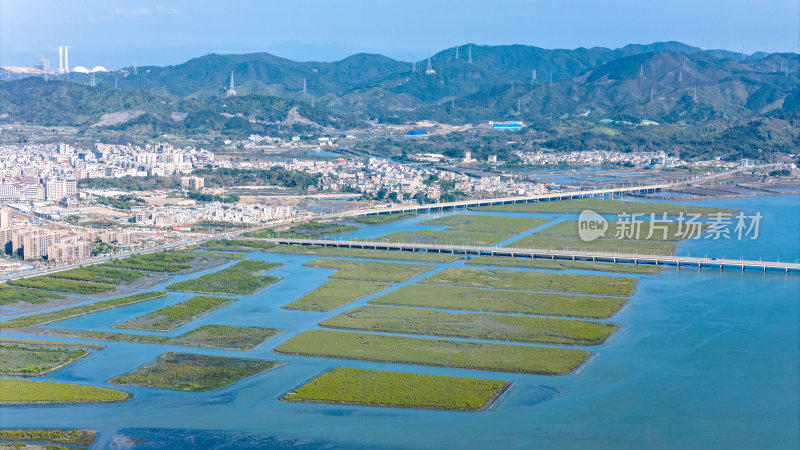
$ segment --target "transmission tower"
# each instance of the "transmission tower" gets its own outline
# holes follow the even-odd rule
[[[467,62],[471,64],[473,62],[472,57],[471,45],[469,46],[468,47],[468,60]]]
[[[697,87],[695,84],[693,91],[693,102],[696,103],[698,102],[697,93]]]
[[[96,85],[95,73],[93,71],[90,76],[90,85],[91,87],[95,87]]]
[[[682,83],[683,81],[683,70],[681,70],[683,69],[679,70],[679,83]]]
[[[459,58],[459,45],[455,46],[455,58],[453,59],[458,60]]]
[[[640,65],[640,68],[639,77],[643,77],[643,65],[644,64]]]
[[[303,80],[303,84],[302,91],[304,94],[307,93],[307,86],[306,79],[304,76]]]
[[[533,85],[536,79],[536,77],[537,73],[535,69],[533,71],[532,69],[531,85]]]
[[[416,62],[414,61],[412,61],[412,72],[416,73]]]
[[[430,53],[428,53],[427,63],[427,67],[425,73],[427,75],[431,75],[436,73],[436,71],[432,68],[431,59]]]
[[[654,88],[651,87],[650,94],[650,102],[653,102],[654,100]]]

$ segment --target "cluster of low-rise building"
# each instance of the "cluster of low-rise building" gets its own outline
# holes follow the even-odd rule
[[[150,225],[158,227],[169,227],[206,221],[247,224],[256,224],[269,220],[287,218],[295,215],[299,212],[293,206],[237,203],[236,204],[214,202],[190,207],[168,207],[148,209],[140,211],[135,214],[135,220],[136,224]]]
[[[630,165],[638,167],[652,166],[657,167],[675,167],[685,165],[686,162],[677,157],[673,157],[662,151],[652,152],[620,152],[593,150],[560,153],[536,152],[515,152],[524,164],[545,166],[563,164],[585,166],[622,165]]]

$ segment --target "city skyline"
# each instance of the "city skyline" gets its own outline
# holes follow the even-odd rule
[[[697,4],[688,1],[635,3],[619,0],[601,4],[585,0],[574,0],[568,8],[563,3],[506,1],[499,5],[472,1],[427,3],[412,1],[399,6],[381,3],[350,2],[346,5],[310,0],[288,4],[269,2],[238,2],[235,6],[215,4],[198,6],[186,1],[117,2],[112,5],[97,1],[65,4],[48,0],[25,2],[13,0],[0,4],[0,65],[31,65],[44,56],[55,62],[58,45],[70,44],[72,65],[119,67],[130,65],[172,65],[208,53],[243,53],[264,51],[295,60],[333,61],[358,52],[380,53],[399,60],[424,60],[426,53],[470,42],[481,45],[520,44],[549,48],[610,47],[674,40],[705,49],[723,49],[738,52],[798,52],[798,4],[791,0],[772,0],[759,3],[732,1]],[[579,8],[584,14],[571,14]]]

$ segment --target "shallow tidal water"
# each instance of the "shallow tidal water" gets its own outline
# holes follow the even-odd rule
[[[284,310],[280,308],[322,285],[333,270],[301,266],[316,256],[265,254],[254,252],[250,257],[287,264],[268,273],[284,280],[203,317],[163,335],[178,335],[207,324],[254,325],[286,330],[253,350],[244,352],[165,345],[100,342],[106,347],[69,366],[39,379],[105,386],[107,380],[154,361],[162,352],[171,351],[278,360],[288,364],[205,394],[114,385],[136,395],[126,403],[95,405],[0,407],[1,427],[57,427],[99,430],[98,448],[266,448],[370,448],[633,448],[796,448],[800,442],[800,275],[792,274],[668,268],[658,275],[607,274],[611,276],[636,276],[641,281],[630,305],[608,321],[624,326],[606,344],[587,348],[598,355],[578,373],[557,377],[280,355],[271,351],[277,345],[327,319],[388,290],[327,313]],[[339,366],[508,380],[514,383],[513,390],[491,410],[474,413],[292,403],[278,401],[279,397],[323,371]],[[759,240],[694,240],[682,243],[677,253],[792,261],[800,257],[800,196],[781,196],[716,200],[688,203],[735,208],[763,214]],[[188,298],[193,294],[173,293],[163,298],[48,325],[57,328],[126,332],[110,328],[115,324]],[[343,237],[371,238],[403,229],[443,229],[415,224],[441,213],[365,228]],[[445,267],[464,265],[461,258],[391,288],[418,281]],[[479,213],[530,217],[575,218],[567,214]],[[159,289],[177,280],[198,276],[204,272],[176,277],[151,289]],[[77,340],[42,335],[41,339],[69,341]],[[4,337],[34,337],[5,332]]]

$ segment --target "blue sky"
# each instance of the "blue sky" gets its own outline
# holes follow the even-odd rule
[[[626,44],[674,40],[705,48],[722,48],[737,51],[798,51],[799,0],[483,0],[411,0],[399,1],[369,0],[259,0],[195,1],[31,0],[0,0],[0,65],[32,65],[44,54],[57,66],[57,45],[70,45],[70,65],[103,65],[113,68],[129,65],[174,64],[208,53],[236,53],[266,51],[297,60],[334,60],[362,50],[406,60],[424,58],[427,53],[467,42],[482,44],[529,44],[547,48],[618,47]]]

